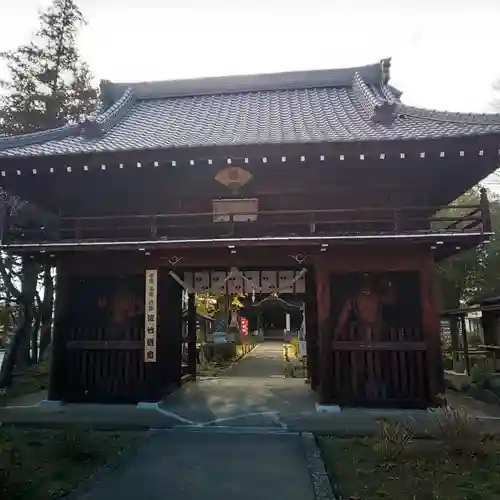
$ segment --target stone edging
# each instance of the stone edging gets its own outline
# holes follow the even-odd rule
[[[301,439],[307,462],[308,468],[312,483],[316,500],[342,500],[335,496],[333,492],[332,487],[321,456],[320,450],[312,433],[308,432],[303,432],[301,435]]]

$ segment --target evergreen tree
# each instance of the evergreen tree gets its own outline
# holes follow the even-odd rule
[[[97,99],[97,91],[91,85],[92,77],[87,64],[81,60],[76,44],[77,32],[86,21],[74,0],[53,0],[52,5],[39,15],[40,25],[30,42],[11,51],[0,54],[10,73],[9,79],[1,82],[2,92],[0,96],[0,135],[15,135],[58,127],[71,122],[75,122],[91,112]],[[50,342],[53,295],[53,284],[50,266],[42,270],[33,262],[21,264],[8,255],[0,255],[0,294],[19,305],[18,324],[0,370],[0,389],[11,383],[13,370],[37,362]],[[0,190],[3,201],[9,205],[12,213],[16,210],[28,210],[34,207]],[[44,301],[36,300],[36,285],[40,271],[43,275]],[[38,332],[41,326],[42,335],[38,346]],[[19,272],[14,272],[14,268],[19,268]]]
[[[0,99],[0,134],[10,135],[37,131],[61,126],[69,122],[77,121],[85,115],[90,113],[96,102],[97,92],[91,85],[92,76],[86,63],[81,60],[76,44],[78,29],[85,24],[85,20],[74,0],[53,0],[51,7],[40,15],[40,26],[30,42],[11,51],[1,53],[0,57],[4,60],[10,73],[10,78],[1,83],[6,95]]]

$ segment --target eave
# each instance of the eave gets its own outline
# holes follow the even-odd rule
[[[435,200],[429,200],[431,204],[442,205],[447,204],[495,170],[500,162],[500,134],[489,135],[435,140],[373,141],[343,143],[328,143],[257,145],[149,150],[140,150],[121,153],[107,153],[53,157],[0,158],[0,183],[7,191],[55,212],[64,208],[57,205],[58,191],[62,183],[69,190],[73,184],[82,197],[92,197],[95,183],[109,183],[110,188],[120,181],[120,176],[124,171],[147,178],[149,171],[175,169],[180,175],[185,166],[204,169],[211,165],[218,165],[220,169],[230,165],[250,167],[261,165],[272,169],[274,164],[287,165],[293,164],[306,169],[310,163],[322,163],[332,169],[349,167],[355,176],[357,167],[384,170],[388,165],[392,168],[428,170],[431,166],[437,194]],[[89,192],[82,192],[86,183],[90,186]],[[82,183],[82,176],[90,181]]]

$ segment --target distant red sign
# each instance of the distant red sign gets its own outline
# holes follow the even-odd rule
[[[243,336],[247,336],[248,334],[248,319],[243,317],[241,319],[241,331]]]

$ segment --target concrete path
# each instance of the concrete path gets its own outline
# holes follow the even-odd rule
[[[238,363],[217,378],[205,378],[185,386],[162,402],[159,408],[138,409],[135,405],[115,405],[69,404],[54,408],[50,406],[24,406],[28,401],[23,399],[15,402],[21,406],[0,407],[0,422],[45,425],[69,423],[90,424],[99,428],[138,427],[151,429],[168,429],[177,427],[204,428],[245,428],[248,432],[253,426],[258,429],[320,432],[341,435],[366,435],[379,433],[379,418],[406,423],[416,434],[423,434],[438,429],[442,415],[440,411],[429,413],[422,410],[378,410],[343,408],[340,414],[321,414],[316,412],[314,395],[303,379],[284,378],[283,372],[282,346],[280,342],[264,342]],[[449,402],[454,407],[464,407],[481,419],[495,432],[500,432],[500,412],[491,412],[491,406],[455,395]]]
[[[132,460],[88,485],[85,492],[77,496],[77,500],[108,500],[112,498],[123,500],[162,500],[166,499],[199,500],[217,499],[224,500],[274,500],[278,499],[295,500],[315,500],[314,491],[300,437],[296,435],[254,435],[175,431],[163,431],[156,433]]]
[[[243,359],[225,372],[221,377],[201,379],[194,384],[188,384],[178,392],[167,398],[161,406],[163,410],[175,418],[177,415],[179,424],[227,425],[248,426],[266,426],[286,428],[288,419],[308,415],[315,415],[315,397],[304,379],[284,378],[282,351],[282,342],[266,342],[259,345]]]

